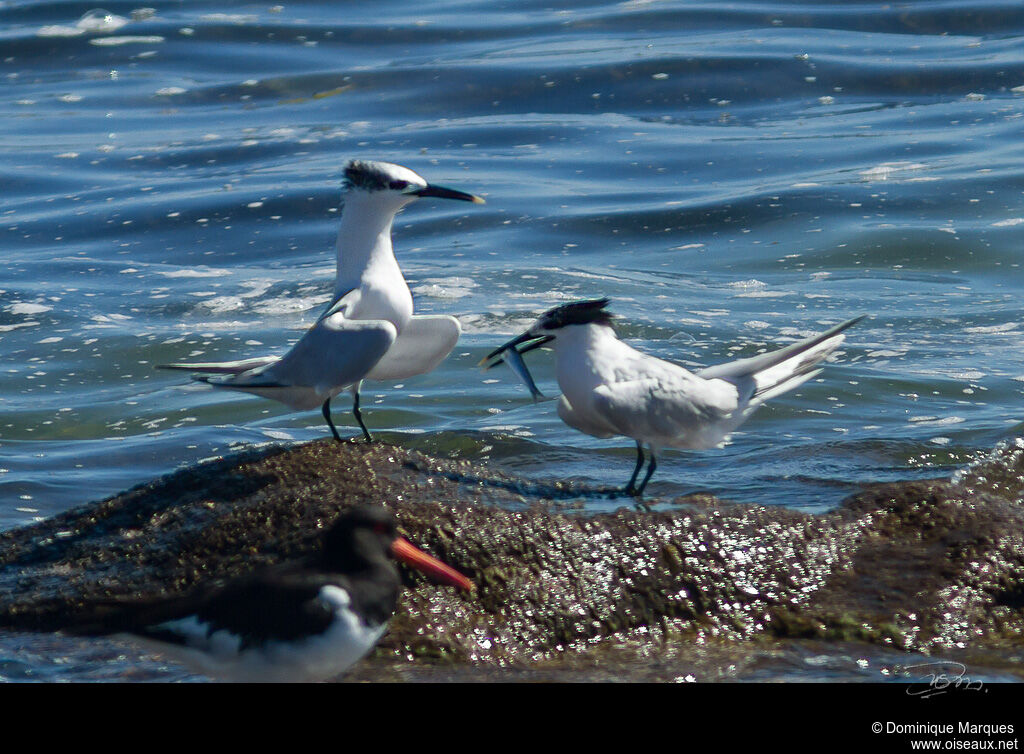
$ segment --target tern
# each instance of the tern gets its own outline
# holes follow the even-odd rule
[[[367,443],[373,441],[360,412],[360,389],[363,380],[401,380],[431,371],[453,350],[462,329],[456,317],[441,315],[414,315],[412,295],[392,250],[391,230],[395,214],[414,201],[430,197],[485,203],[479,196],[430,184],[418,174],[402,166],[379,161],[353,160],[345,167],[342,215],[337,240],[337,272],[332,302],[318,320],[286,354],[223,362],[165,364],[158,368],[199,372],[194,378],[216,387],[248,392],[278,401],[297,411],[319,407],[336,441],[342,440],[330,416],[330,400],[346,388],[353,394],[353,413]]]
[[[676,364],[640,352],[616,338],[607,298],[563,304],[542,314],[527,331],[488,354],[479,364],[491,368],[506,359],[527,385],[535,399],[540,395],[521,359],[522,354],[548,344],[555,351],[557,380],[562,393],[557,407],[559,417],[569,426],[594,437],[630,436],[637,444],[637,462],[623,493],[640,497],[657,466],[656,451],[661,448],[706,449],[719,446],[766,400],[797,387],[820,372],[819,364],[844,341],[843,331],[860,321],[864,316],[848,320],[820,334],[772,352],[692,372]],[[644,462],[644,444],[651,459],[640,486],[635,485]]]
[[[444,584],[471,591],[473,583],[453,569],[418,549],[397,534],[394,518],[381,506],[361,506],[341,515],[324,535],[320,552],[304,560],[270,566],[232,580],[217,581],[181,596],[101,602],[67,631],[82,635],[119,634],[215,679],[246,682],[288,682],[325,680],[340,675],[377,645],[395,609],[402,581],[391,555]]]

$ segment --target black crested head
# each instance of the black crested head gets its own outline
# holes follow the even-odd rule
[[[408,186],[408,181],[398,179],[387,169],[391,166],[386,163],[366,160],[351,160],[344,169],[343,187],[347,190],[380,191],[389,189],[400,190]]]
[[[539,323],[544,329],[553,330],[571,325],[598,324],[612,326],[613,315],[605,310],[611,301],[607,298],[574,302],[553,308],[541,315]]]

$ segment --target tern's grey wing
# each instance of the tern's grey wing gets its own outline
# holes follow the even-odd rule
[[[290,386],[310,387],[326,395],[347,387],[364,378],[395,341],[397,332],[393,324],[383,320],[347,320],[341,312],[320,319],[279,361],[250,378]],[[235,387],[240,386],[245,375],[240,375]]]
[[[367,375],[365,379],[378,380],[398,380],[430,372],[448,355],[457,343],[461,330],[460,322],[454,317],[443,315],[437,316],[412,316],[401,333],[384,355]]]
[[[735,386],[723,380],[703,380],[689,374],[688,378],[667,383],[661,380],[646,379],[600,385],[593,392],[594,397],[593,408],[609,424],[616,427],[620,434],[657,445],[668,445],[685,448],[708,448],[720,444],[743,418],[737,410],[740,406],[740,397]]]
[[[280,356],[263,356],[239,360],[220,362],[184,362],[156,365],[160,369],[189,371],[220,375],[240,375],[247,372],[257,373],[279,361]],[[349,311],[356,303],[360,294],[359,289],[353,289],[335,298],[319,318],[318,322],[336,313]],[[221,384],[216,379],[209,384]]]
[[[279,401],[297,410],[316,408],[325,400],[364,378],[395,341],[397,332],[393,324],[383,320],[347,320],[341,310],[320,319],[310,328],[288,353],[266,368],[253,370],[221,380],[212,377],[206,381],[215,386],[248,392]]]

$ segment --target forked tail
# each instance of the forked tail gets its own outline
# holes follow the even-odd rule
[[[842,344],[845,337],[842,332],[864,319],[866,314],[842,323],[822,333],[773,352],[704,369],[696,374],[706,379],[725,379],[749,391],[749,405],[753,408],[773,397],[795,388],[821,371],[818,365]]]
[[[177,363],[156,365],[156,368],[172,370],[187,371],[210,374],[240,374],[247,371],[265,366],[278,360],[278,357],[258,357],[242,360],[223,362],[193,363]]]

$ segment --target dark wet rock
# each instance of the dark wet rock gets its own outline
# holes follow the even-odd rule
[[[1016,668],[1024,624],[1024,442],[1010,444],[954,479],[881,484],[867,487],[825,516],[721,501],[710,495],[695,495],[656,504],[657,512],[637,511],[627,499],[616,513],[586,516],[575,511],[580,500],[600,492],[562,482],[528,484],[467,461],[441,460],[395,446],[320,441],[293,448],[254,452],[187,469],[96,504],[81,507],[36,525],[0,534],[0,627],[50,631],[71,625],[93,599],[185,589],[204,580],[302,554],[313,546],[318,531],[347,506],[380,501],[393,510],[410,540],[473,578],[478,588],[469,596],[407,576],[409,588],[375,659],[397,676],[411,658],[448,668],[447,677],[459,677],[458,667],[519,667],[541,678],[550,664],[595,663],[609,651],[636,658],[633,667],[672,677],[666,657],[700,658],[793,651],[793,640],[832,643],[866,642],[887,650],[956,653],[997,668]]]

